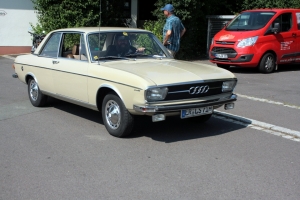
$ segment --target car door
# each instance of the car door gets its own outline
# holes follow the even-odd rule
[[[296,11],[298,12],[295,12],[296,21],[297,25],[296,35],[297,45],[297,50],[296,61],[299,62],[300,62],[300,10]]]
[[[66,98],[83,103],[88,103],[87,86],[87,75],[89,63],[85,51],[85,47],[84,38],[82,33],[63,33],[61,42],[59,55],[57,59],[53,59],[53,81],[56,92],[57,95],[61,97]]]
[[[272,27],[274,27],[275,23],[279,23],[280,25],[280,29],[278,34],[275,34],[276,39],[276,43],[278,59],[279,63],[287,63],[291,62],[295,60],[295,52],[297,52],[297,41],[295,35],[296,26],[293,26],[293,17],[292,12],[288,12],[280,15],[276,18],[272,24]]]

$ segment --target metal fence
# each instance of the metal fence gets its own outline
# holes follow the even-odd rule
[[[212,39],[215,35],[217,33],[230,21],[236,16],[234,15],[210,15],[205,17],[208,19],[207,37],[207,57],[208,55],[210,46]]]

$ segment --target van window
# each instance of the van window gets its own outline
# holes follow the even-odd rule
[[[244,12],[240,14],[230,22],[230,23],[226,28],[226,30],[233,31],[244,31],[257,30],[263,28],[270,20],[275,14],[275,12],[268,12],[262,11],[259,11],[255,12]]]
[[[289,31],[292,27],[292,13],[285,13],[281,15],[276,18],[272,24],[272,26],[273,28],[275,23],[279,23],[281,28],[280,32],[285,32]]]
[[[298,30],[300,30],[300,13],[296,13],[297,20]]]

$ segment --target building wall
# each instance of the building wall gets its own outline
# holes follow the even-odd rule
[[[37,17],[35,12],[33,8],[33,4],[31,0],[0,0],[0,44],[0,55],[9,54],[26,53],[30,53],[31,46],[32,42],[32,38],[28,32],[32,30],[30,24],[36,25],[37,21]]]
[[[11,54],[26,53],[30,53],[32,42],[32,36],[27,32],[31,30],[30,22],[35,26],[38,22],[36,14],[31,0],[0,0],[0,55]],[[139,22],[138,9],[146,10],[149,16],[151,15],[149,8],[143,4],[141,4],[142,0],[131,0],[131,27],[138,27]],[[157,0],[149,0],[153,6],[156,1]],[[141,8],[139,8],[139,3],[140,5]]]

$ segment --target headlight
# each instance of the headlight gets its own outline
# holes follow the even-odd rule
[[[166,87],[162,87],[160,88],[150,88],[146,90],[146,99],[147,101],[151,101],[164,100],[167,94],[168,90],[168,88]]]
[[[214,43],[214,38],[212,38],[211,45],[215,44]]]
[[[226,92],[233,91],[236,85],[236,81],[225,81],[227,82],[223,82],[222,88],[222,92]]]
[[[240,41],[239,42],[237,46],[238,47],[242,48],[244,47],[251,46],[255,44],[258,38],[258,36],[254,36],[256,37],[252,37],[244,39]]]

